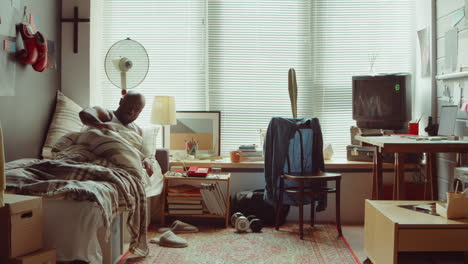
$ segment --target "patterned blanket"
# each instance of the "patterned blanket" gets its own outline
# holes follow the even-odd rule
[[[128,211],[130,216],[127,221],[132,240],[129,248],[133,253],[143,256],[148,255],[148,249],[146,241],[147,220],[146,215],[146,196],[143,181],[148,177],[142,163],[143,155],[140,150],[142,139],[137,133],[118,125],[112,130],[103,130],[91,129],[83,132],[71,133],[62,137],[53,149],[54,156],[53,160],[36,160],[24,163],[20,160],[6,163],[7,190],[12,190],[19,194],[39,195],[45,197],[63,196],[67,199],[95,201],[102,209],[105,223],[108,228],[111,221],[119,212]]]

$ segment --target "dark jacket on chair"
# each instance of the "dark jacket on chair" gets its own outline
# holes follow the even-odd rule
[[[276,202],[280,176],[284,173],[298,173],[309,174],[315,171],[324,171],[323,142],[319,120],[315,118],[296,119],[275,117],[270,121],[267,132],[264,144],[265,161],[264,166],[266,185],[265,200],[273,205]],[[316,195],[315,200],[318,201],[317,211],[323,211],[326,207],[326,194]],[[283,204],[294,205],[298,204],[296,197],[293,195],[285,194]],[[306,196],[303,204],[311,204],[311,199]],[[285,187],[293,186],[290,182],[285,181]],[[313,135],[317,136],[315,147],[313,143]],[[320,183],[316,183],[314,187],[318,188],[322,186]],[[301,158],[301,144],[302,144],[304,154]],[[299,135],[299,130],[302,135],[302,141]],[[289,157],[289,167],[288,164],[288,155]]]

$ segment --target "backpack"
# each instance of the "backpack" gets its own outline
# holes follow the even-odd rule
[[[245,216],[254,215],[258,218],[262,220],[264,225],[274,225],[276,216],[275,206],[268,203],[264,200],[264,189],[256,189],[258,190],[245,191],[237,192],[231,200],[231,215],[237,212],[241,212]],[[284,224],[287,216],[289,212],[289,205],[283,205],[281,212],[280,219],[280,225]]]

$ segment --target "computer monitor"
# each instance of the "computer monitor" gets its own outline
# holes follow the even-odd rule
[[[353,119],[357,121],[357,126],[361,128],[394,129],[401,129],[404,125],[408,118],[406,100],[406,87],[407,75],[392,74],[394,75],[358,76],[352,76],[352,111]]]

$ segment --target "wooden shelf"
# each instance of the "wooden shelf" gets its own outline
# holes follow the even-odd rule
[[[193,218],[199,218],[224,219],[224,223],[227,228],[229,223],[230,213],[230,173],[220,173],[217,178],[193,177],[168,176],[168,172],[164,176],[164,181],[162,194],[161,205],[162,210],[161,219],[161,223],[164,227],[166,217]],[[167,191],[168,187],[177,184],[187,184],[195,186],[200,186],[202,182],[211,182],[216,180],[224,185],[220,188],[225,188],[226,193],[225,202],[226,207],[224,215],[217,215],[208,213],[202,214],[173,214],[169,213],[166,202],[167,198]]]
[[[464,71],[462,72],[458,72],[446,74],[436,76],[436,79],[439,80],[455,79],[460,78],[468,77],[468,71]]]
[[[197,218],[195,217],[204,218],[219,218],[223,219],[225,218],[224,214],[223,216],[211,214],[194,214],[196,215],[190,214],[171,214],[167,212],[164,212],[165,216],[183,217],[192,217]]]
[[[174,161],[170,161],[170,166],[183,166],[188,167],[192,166],[201,167],[216,167],[224,169],[253,169],[262,170],[264,167],[264,161],[250,162],[246,162],[232,163],[229,158],[224,158],[226,159],[214,161],[204,160],[194,160]],[[334,159],[332,160],[325,160],[325,165],[326,169],[372,169],[373,163],[372,161],[349,161],[345,159]],[[393,163],[384,163],[382,168],[389,169],[393,169],[394,165]],[[407,164],[407,168],[412,168],[417,166],[414,164]]]

